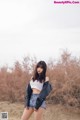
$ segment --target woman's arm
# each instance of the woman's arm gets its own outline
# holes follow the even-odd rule
[[[49,81],[49,77],[47,75],[46,78],[45,82]]]
[[[32,92],[31,86],[30,85],[30,81],[26,87],[25,96],[25,108],[26,106],[29,107],[29,103]]]

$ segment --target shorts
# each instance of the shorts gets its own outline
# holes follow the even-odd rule
[[[33,107],[34,108],[36,104],[36,100],[39,95],[39,94],[32,93],[30,100],[30,107]],[[46,101],[44,100],[41,105],[40,107],[44,108],[45,110],[46,108]]]

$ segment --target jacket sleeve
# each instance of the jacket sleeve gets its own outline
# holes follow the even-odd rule
[[[51,92],[52,88],[51,83],[50,85],[49,81],[48,81],[44,83],[43,86],[43,87],[36,101],[36,105],[35,108],[38,109],[46,98],[49,94]]]
[[[25,108],[27,105],[29,108],[29,103],[32,92],[31,86],[30,85],[30,81],[26,87],[25,95],[24,99],[25,97],[25,106],[24,104]]]

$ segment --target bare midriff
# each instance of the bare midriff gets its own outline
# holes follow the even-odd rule
[[[39,94],[40,92],[41,91],[35,88],[32,88],[34,94]]]

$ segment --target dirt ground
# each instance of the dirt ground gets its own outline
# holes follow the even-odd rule
[[[60,105],[53,105],[47,104],[47,109],[44,111],[43,116],[43,120],[80,120],[80,114],[77,110],[67,109],[64,107]],[[11,103],[7,101],[0,101],[0,112],[8,112],[8,117],[9,119],[7,120],[21,120],[21,118],[24,108],[24,103]],[[30,118],[29,120],[33,120],[34,114],[35,113],[33,113]]]

